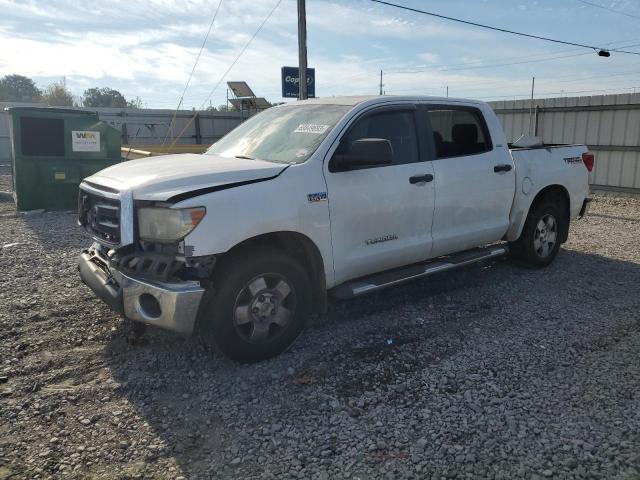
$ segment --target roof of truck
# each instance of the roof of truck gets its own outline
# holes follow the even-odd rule
[[[336,105],[355,106],[362,103],[383,103],[390,100],[411,101],[421,101],[455,103],[461,102],[466,103],[483,103],[477,100],[444,97],[420,96],[368,95],[361,96],[340,96],[315,98],[293,103],[300,105],[307,104]]]

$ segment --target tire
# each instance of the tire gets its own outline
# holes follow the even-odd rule
[[[520,238],[516,241],[510,243],[511,255],[534,267],[541,268],[550,264],[558,254],[562,237],[568,226],[568,217],[567,212],[563,211],[564,200],[555,195],[548,195],[535,202],[528,214]]]
[[[244,363],[256,362],[276,356],[289,348],[305,328],[311,311],[311,286],[308,274],[297,261],[278,250],[265,248],[255,249],[247,248],[231,254],[223,259],[212,280],[214,291],[206,305],[200,312],[199,324],[202,337],[208,345],[216,347],[233,360]]]

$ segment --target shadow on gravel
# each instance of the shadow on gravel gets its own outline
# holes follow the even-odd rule
[[[126,340],[127,330],[123,323],[106,348],[105,361],[119,385],[119,393],[131,403],[166,446],[164,453],[151,452],[146,459],[151,463],[163,455],[175,458],[186,473],[202,472],[213,465],[220,476],[233,475],[233,465],[229,466],[228,445],[242,442],[263,448],[256,438],[242,436],[249,420],[253,429],[270,427],[275,415],[290,424],[303,422],[308,412],[323,408],[324,403],[346,403],[369,392],[383,392],[403,398],[406,383],[399,381],[430,368],[466,349],[473,349],[480,335],[509,336],[510,330],[523,328],[531,319],[524,314],[505,319],[502,308],[509,303],[509,311],[531,312],[542,301],[545,306],[566,303],[567,298],[583,298],[584,302],[572,302],[572,311],[557,312],[576,321],[593,314],[594,305],[609,308],[625,296],[640,292],[640,265],[565,249],[552,266],[541,271],[501,260],[469,267],[399,286],[366,298],[331,303],[328,319],[312,327],[290,351],[275,359],[255,365],[240,366],[209,352],[196,340],[152,330],[140,345],[129,345]],[[613,297],[600,298],[600,284],[604,281],[620,285]],[[367,407],[347,407],[353,416],[363,415]],[[454,381],[442,385],[443,392],[457,392]]]

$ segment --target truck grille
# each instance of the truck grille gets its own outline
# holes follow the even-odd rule
[[[84,190],[81,188],[79,192],[78,221],[81,226],[99,242],[111,245],[118,245],[120,242],[120,200],[99,195],[95,193]]]

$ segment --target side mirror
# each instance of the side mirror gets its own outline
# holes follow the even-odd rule
[[[338,154],[333,157],[333,165],[334,169],[339,171],[348,170],[352,168],[377,166],[391,164],[393,160],[393,149],[389,140],[376,138],[366,138],[357,140],[351,143],[347,152],[343,154]]]

